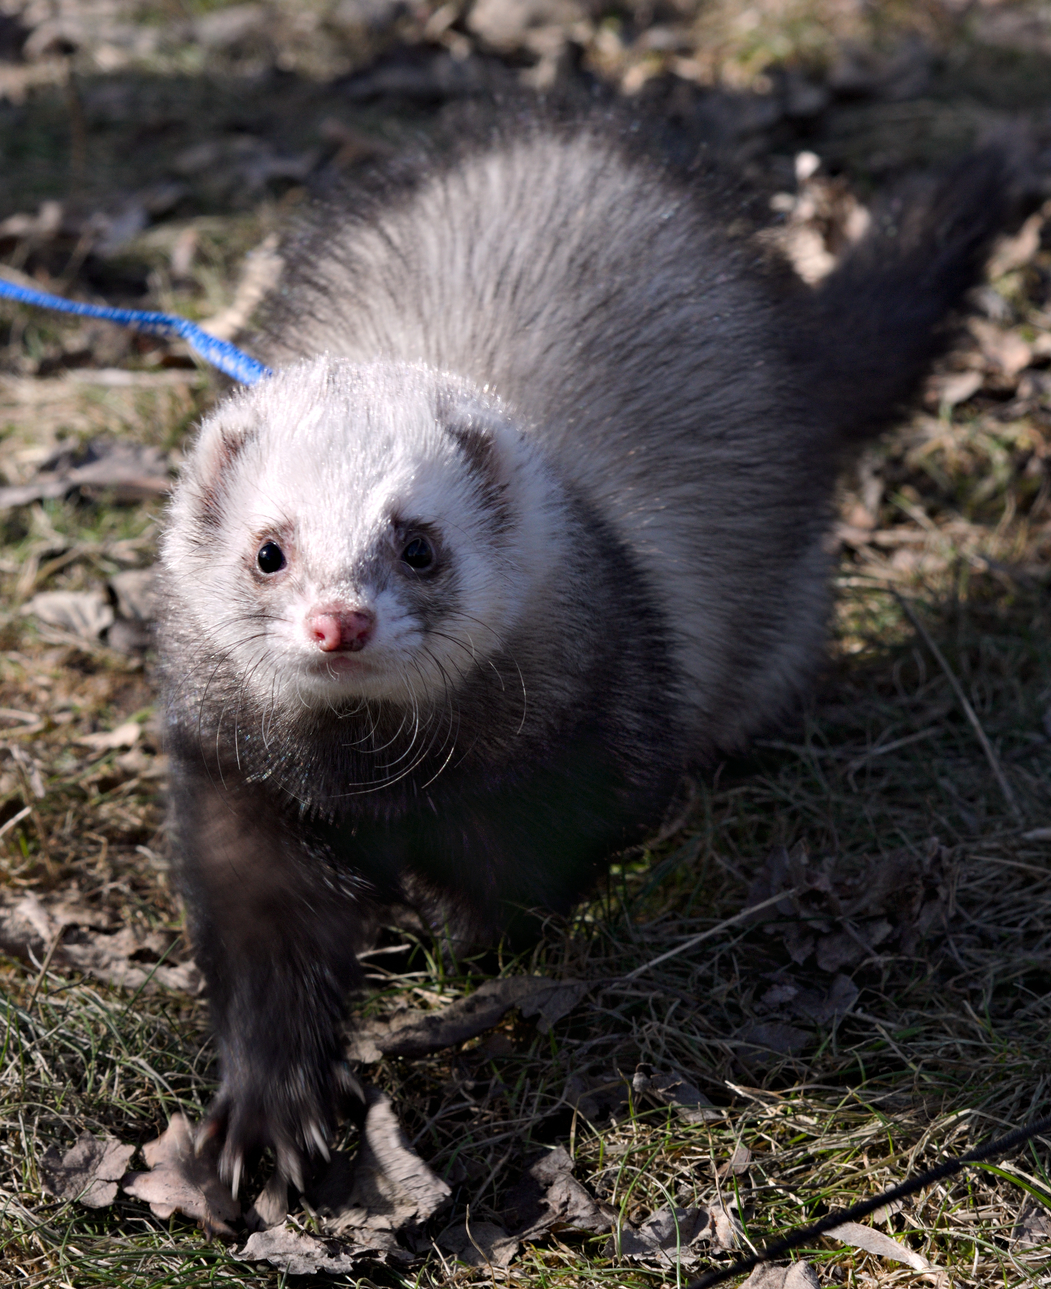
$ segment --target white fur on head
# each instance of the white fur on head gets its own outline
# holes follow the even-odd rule
[[[172,504],[162,555],[172,599],[170,628],[192,639],[247,695],[274,709],[296,701],[308,707],[343,707],[374,698],[412,707],[438,703],[476,667],[486,665],[531,614],[544,614],[543,598],[534,598],[551,577],[560,554],[561,492],[527,437],[512,424],[502,406],[467,384],[422,365],[353,362],[321,358],[293,366],[230,399],[204,422]],[[308,629],[310,614],[320,611],[369,615],[375,624],[362,648],[326,654]],[[418,572],[402,556],[415,535],[423,536],[436,555],[433,568]],[[286,564],[275,574],[261,572],[257,554],[268,541],[279,546]]]

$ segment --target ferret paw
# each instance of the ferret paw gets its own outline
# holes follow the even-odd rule
[[[201,1139],[221,1140],[218,1162],[219,1174],[236,1198],[244,1169],[254,1163],[266,1147],[275,1155],[277,1173],[302,1191],[311,1161],[318,1157],[329,1160],[328,1144],[337,1114],[349,1095],[360,1092],[344,1062],[337,1062],[327,1079],[309,1078],[305,1070],[289,1071],[280,1082],[270,1079],[246,1086],[245,1080],[226,1079],[201,1129]]]

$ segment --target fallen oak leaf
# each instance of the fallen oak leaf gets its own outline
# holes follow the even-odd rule
[[[91,1208],[108,1207],[116,1198],[119,1183],[135,1150],[134,1146],[123,1145],[114,1138],[97,1138],[89,1131],[83,1131],[70,1151],[60,1156],[57,1147],[51,1146],[40,1159],[41,1184],[45,1192],[64,1200],[75,1200]]]
[[[367,1254],[382,1256],[385,1250],[347,1249],[335,1240],[324,1240],[293,1229],[286,1224],[251,1234],[243,1249],[233,1255],[244,1261],[267,1261],[288,1275],[311,1275],[320,1272],[335,1274],[353,1271]]]
[[[805,1260],[799,1260],[786,1266],[773,1264],[761,1264],[755,1268],[749,1277],[740,1285],[738,1289],[819,1289],[820,1282],[812,1264]]]
[[[724,1118],[724,1112],[714,1107],[708,1098],[679,1074],[655,1074],[648,1081],[645,1091],[662,1104],[674,1108],[685,1123],[705,1123]]]
[[[539,1238],[552,1230],[572,1229],[600,1233],[608,1231],[613,1227],[616,1216],[615,1210],[594,1199],[579,1181],[572,1176],[573,1162],[564,1146],[559,1146],[540,1157],[525,1171],[506,1196],[503,1219],[511,1229],[511,1239],[524,1240]]]
[[[207,1234],[233,1238],[233,1233],[227,1223],[240,1217],[240,1207],[217,1174],[217,1145],[210,1140],[204,1143],[200,1153],[196,1152],[193,1127],[186,1116],[176,1113],[163,1134],[143,1147],[143,1154],[150,1171],[130,1174],[122,1186],[125,1192],[148,1203],[154,1215],[165,1221],[177,1212],[197,1220]]]
[[[418,1228],[448,1204],[452,1193],[450,1187],[430,1169],[409,1144],[388,1097],[373,1086],[364,1090],[367,1109],[357,1156],[351,1162],[343,1152],[334,1152],[329,1168],[308,1192],[314,1209],[328,1216],[325,1228],[365,1250],[381,1248],[393,1256],[409,1257],[396,1241],[393,1233],[401,1232],[411,1241]]]
[[[487,981],[473,993],[433,1012],[411,1011],[390,1020],[374,1020],[358,1026],[348,1039],[348,1058],[371,1064],[386,1056],[415,1059],[467,1041],[493,1027],[516,1005],[526,1017],[539,1016],[538,1027],[543,1034],[576,1005],[590,988],[585,982],[534,976],[517,976]]]
[[[436,1239],[439,1247],[453,1255],[458,1261],[475,1268],[506,1269],[518,1251],[520,1242],[516,1237],[510,1236],[503,1227],[495,1223],[482,1221],[461,1221],[446,1228]]]
[[[76,895],[45,903],[31,892],[12,904],[0,896],[0,951],[31,962],[50,952],[55,968],[68,967],[128,989],[153,989],[158,986],[193,994],[200,990],[201,975],[192,960],[168,960],[173,946],[172,936],[157,932],[142,933],[128,926],[113,932],[114,918],[105,910],[94,909]],[[67,929],[77,928],[72,935],[65,935]]]
[[[628,1257],[655,1262],[667,1268],[684,1262],[695,1263],[698,1255],[690,1246],[713,1240],[715,1231],[712,1215],[702,1207],[688,1209],[665,1207],[655,1212],[638,1227],[624,1226],[610,1238],[604,1249],[604,1257]]]
[[[112,491],[116,501],[138,501],[158,496],[170,490],[171,484],[166,455],[158,448],[109,439],[97,439],[78,452],[64,444],[41,465],[35,478],[26,484],[0,488],[0,509],[22,506],[41,500],[56,499],[78,488],[90,493]]]

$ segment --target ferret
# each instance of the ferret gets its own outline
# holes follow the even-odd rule
[[[341,1031],[368,931],[382,907],[427,893],[459,923],[495,939],[535,909],[568,910],[609,859],[659,823],[686,769],[738,748],[794,702],[821,656],[828,602],[830,495],[846,450],[890,423],[946,341],[943,320],[977,278],[1004,209],[1005,164],[994,151],[980,153],[906,208],[891,207],[817,291],[789,290],[748,241],[730,239],[715,182],[657,161],[631,124],[595,111],[571,121],[517,110],[477,128],[472,140],[398,164],[316,211],[296,241],[261,335],[274,376],[229,395],[202,424],[173,498],[161,553],[166,614],[160,634],[178,879],[217,1034],[222,1082],[208,1124],[222,1142],[221,1172],[236,1185],[243,1161],[270,1146],[282,1175],[301,1185],[305,1166],[325,1149],[351,1079]]]

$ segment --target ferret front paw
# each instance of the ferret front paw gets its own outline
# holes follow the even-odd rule
[[[336,1062],[326,1078],[304,1068],[289,1070],[280,1081],[273,1078],[249,1079],[226,1077],[201,1129],[202,1135],[222,1140],[218,1163],[219,1173],[236,1198],[244,1168],[254,1163],[266,1147],[274,1152],[277,1173],[302,1191],[311,1159],[329,1159],[328,1144],[338,1113],[352,1095],[361,1096],[361,1090],[344,1062]]]

